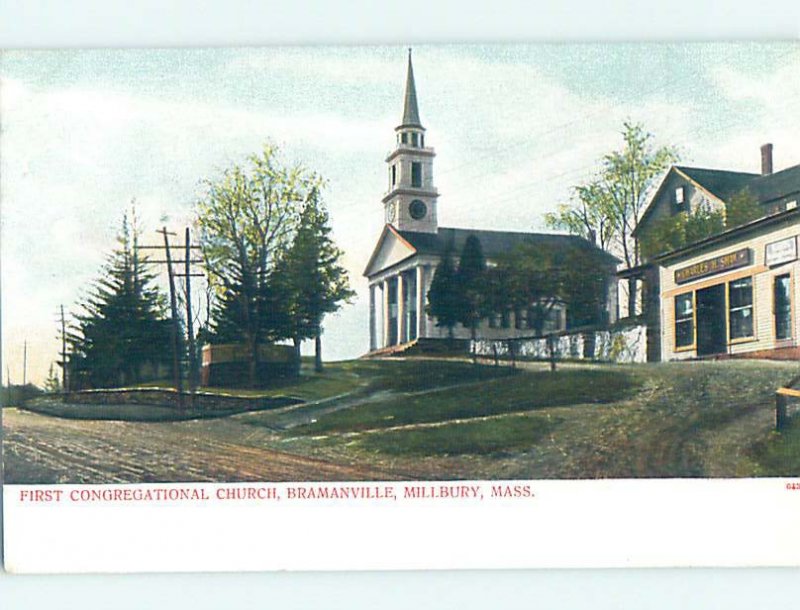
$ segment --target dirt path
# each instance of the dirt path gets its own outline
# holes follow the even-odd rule
[[[388,473],[368,467],[340,464],[259,447],[257,430],[231,422],[221,427],[219,421],[148,423],[82,421],[53,418],[15,409],[5,409],[3,413],[5,476],[7,483],[118,483],[180,481],[230,481],[383,480],[395,478]],[[237,432],[248,436],[247,443],[236,442]]]

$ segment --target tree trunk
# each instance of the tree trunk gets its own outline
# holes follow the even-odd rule
[[[295,353],[295,358],[297,366],[299,372],[301,365],[301,346],[302,340],[297,337],[293,338],[293,342]]]
[[[508,348],[511,360],[511,365],[513,369],[516,369],[516,358],[515,343],[513,339],[508,339]]]
[[[497,367],[499,366],[499,358],[498,353],[497,346],[496,342],[493,342],[492,345],[493,356],[494,362],[494,366]]]
[[[258,360],[259,362],[258,345],[257,340],[255,336],[250,336],[248,339],[249,357],[248,376],[248,386],[251,388],[256,388],[258,376]]]
[[[547,344],[551,371],[556,371],[556,362],[555,351],[554,338],[552,334],[548,334],[546,340]]]
[[[315,336],[315,372],[319,373],[323,371],[322,350],[321,339],[321,330],[318,330]]]
[[[636,310],[636,279],[632,277],[628,279],[628,316],[631,317],[635,316]]]

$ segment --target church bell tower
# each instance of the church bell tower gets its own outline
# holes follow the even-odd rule
[[[425,146],[425,129],[420,122],[410,48],[409,50],[407,74],[402,123],[395,128],[396,136],[396,147],[387,157],[389,189],[383,200],[386,223],[393,225],[397,230],[431,233],[437,233],[437,203],[438,193],[433,182],[433,159],[435,155],[434,149]]]

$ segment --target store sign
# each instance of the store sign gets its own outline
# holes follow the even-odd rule
[[[775,242],[766,245],[765,262],[767,266],[773,266],[796,260],[798,258],[797,249],[797,239],[795,236]]]
[[[751,264],[751,250],[748,248],[744,248],[735,252],[708,259],[680,269],[675,271],[675,283],[681,284],[708,276],[720,273],[745,266]]]

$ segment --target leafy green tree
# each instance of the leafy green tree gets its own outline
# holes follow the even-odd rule
[[[576,187],[578,201],[545,219],[550,226],[567,230],[571,233],[587,237],[592,231],[602,247],[621,257],[626,268],[633,268],[641,263],[641,254],[637,240],[633,238],[633,233],[645,208],[649,194],[657,178],[672,164],[678,160],[677,149],[667,146],[655,147],[653,134],[645,130],[643,125],[626,121],[622,129],[623,147],[602,157],[602,169],[598,176],[585,185]],[[635,279],[631,279],[628,297],[629,311],[634,311],[636,298]]]
[[[448,246],[438,264],[427,295],[426,314],[435,319],[436,326],[447,329],[449,339],[452,343],[454,335],[454,328],[459,320],[459,301],[458,288],[456,282],[456,272],[454,268],[452,247]]]
[[[335,312],[355,294],[350,288],[346,269],[341,264],[343,253],[336,245],[332,239],[328,213],[321,199],[319,187],[315,186],[300,211],[298,226],[291,245],[277,265],[274,273],[276,292],[284,308],[284,316],[279,324],[287,327],[286,336],[294,341],[299,356],[299,348],[302,340],[313,338],[315,342],[315,370],[323,370],[321,347],[322,323],[326,314]]]
[[[155,275],[145,268],[146,259],[140,257],[138,246],[139,231],[134,216],[132,225],[125,214],[118,240],[118,247],[111,255],[103,268],[101,277],[93,283],[89,296],[80,304],[80,312],[75,316],[76,324],[68,335],[71,351],[70,373],[78,378],[78,384],[93,387],[113,387],[142,381],[144,368],[149,367],[155,371],[170,360],[170,323],[166,316],[165,298],[154,285]]]
[[[297,227],[299,209],[315,195],[322,179],[299,163],[289,168],[282,163],[274,146],[266,145],[260,154],[250,156],[245,166],[236,165],[225,171],[219,179],[206,181],[206,195],[196,206],[196,223],[200,233],[199,242],[209,278],[221,301],[215,322],[222,335],[240,338],[248,351],[248,378],[251,388],[258,384],[259,345],[280,334],[280,329],[271,327],[275,317],[270,309],[274,294],[269,285],[274,278],[272,272],[280,254],[289,247]]]
[[[572,323],[590,323],[599,321],[604,310],[607,271],[592,251],[587,248],[577,247],[565,250],[556,250],[537,243],[522,244],[500,259],[492,273],[500,276],[504,285],[502,292],[506,296],[507,302],[518,312],[527,311],[527,318],[534,335],[546,337],[552,370],[556,369],[555,356],[554,333],[546,331],[547,322],[559,306],[564,305]]]
[[[731,228],[749,223],[764,215],[759,203],[755,196],[751,193],[749,189],[745,188],[731,196],[726,203],[725,224],[726,228]]]
[[[604,250],[610,249],[617,234],[617,228],[614,222],[614,209],[601,181],[596,180],[587,184],[573,187],[573,195],[571,203],[559,205],[557,212],[545,214],[545,222],[549,227],[583,237]]]
[[[699,206],[691,211],[663,217],[653,222],[645,235],[641,236],[640,245],[642,255],[646,258],[651,258],[657,255],[677,249],[702,240],[724,230],[725,226],[722,213],[704,206]]]

